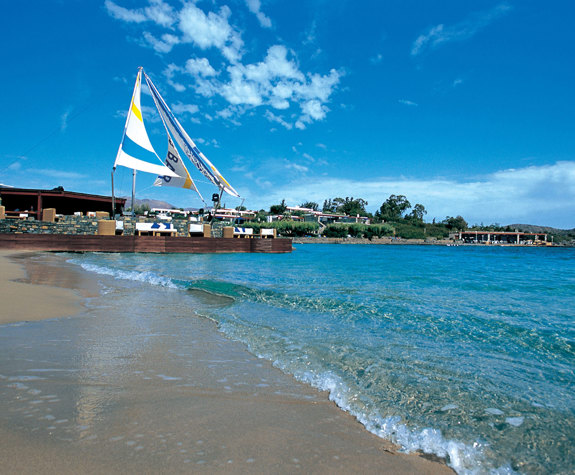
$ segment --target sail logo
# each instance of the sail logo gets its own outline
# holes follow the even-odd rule
[[[171,162],[178,163],[179,161],[179,157],[171,152],[172,151],[168,151],[166,159],[166,166],[172,171],[176,173],[177,173],[175,168],[172,164]],[[167,183],[171,182],[172,177],[168,176],[163,176],[162,179]]]

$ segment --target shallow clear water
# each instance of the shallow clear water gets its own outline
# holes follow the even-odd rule
[[[567,249],[397,246],[300,245],[291,255],[244,254],[192,255],[111,254],[69,255],[70,261],[88,270],[126,281],[142,281],[133,292],[146,292],[147,288],[169,287],[177,291],[220,295],[222,305],[208,305],[199,311],[216,321],[224,333],[245,343],[253,353],[273,361],[276,366],[302,380],[330,392],[331,398],[376,434],[395,441],[408,451],[419,450],[447,457],[449,464],[460,473],[488,472],[569,473],[575,469],[575,250]]]

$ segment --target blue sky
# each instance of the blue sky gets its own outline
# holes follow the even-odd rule
[[[192,138],[254,210],[284,200],[293,205],[340,196],[363,197],[373,213],[390,194],[405,194],[412,204],[424,203],[429,221],[460,214],[471,223],[527,223],[575,228],[575,3],[568,1],[473,1],[217,0],[190,1],[170,0],[35,0],[26,2],[5,2],[0,20],[1,54],[0,183],[22,187],[52,188],[60,185],[69,190],[101,194],[110,194],[110,172],[117,151],[138,66],[143,66]],[[198,196],[185,190],[152,187],[154,176],[138,174],[137,196],[164,200],[183,207],[201,207]],[[161,157],[167,149],[165,134],[148,95],[143,93],[144,118],[152,141]],[[130,171],[117,169],[117,194],[130,194]],[[215,191],[200,174],[190,170],[205,198]],[[227,206],[239,206],[239,199],[225,198]]]

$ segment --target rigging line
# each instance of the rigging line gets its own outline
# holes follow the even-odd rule
[[[30,153],[59,132],[61,132],[62,128],[63,127],[59,126],[54,128],[51,132],[22,153],[6,167],[2,169],[0,169],[0,173],[3,173],[16,163],[22,160]],[[95,96],[93,94],[83,107],[77,109],[75,113],[70,116],[67,120],[68,124],[73,121],[88,110],[96,105],[96,103],[101,106],[101,102],[92,100]],[[105,91],[100,96],[104,96],[113,89],[113,85]]]

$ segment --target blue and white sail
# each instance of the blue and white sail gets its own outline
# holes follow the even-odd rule
[[[117,166],[120,166],[157,175],[173,177],[178,177],[177,173],[172,170],[163,164],[156,164],[145,161],[127,154],[124,150],[124,146],[126,137],[142,148],[157,155],[149,139],[143,120],[140,98],[141,92],[141,80],[142,70],[139,69],[127,117],[123,135],[114,164],[113,169],[115,170]]]
[[[157,89],[147,74],[144,72],[145,78],[157,108],[163,120],[166,127],[173,136],[175,140],[182,150],[199,171],[221,190],[235,197],[240,197],[237,192],[199,149],[180,124],[159,93]]]

